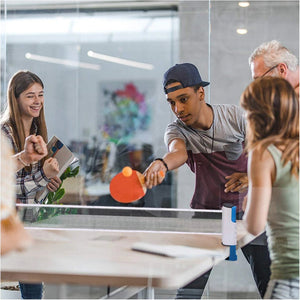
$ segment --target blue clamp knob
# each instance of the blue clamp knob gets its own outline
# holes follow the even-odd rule
[[[236,245],[231,245],[230,247],[230,251],[229,260],[232,261],[236,261],[237,259],[236,249]]]

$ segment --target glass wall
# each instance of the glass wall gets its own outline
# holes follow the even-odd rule
[[[178,62],[192,62],[198,66],[203,79],[212,82],[205,90],[207,103],[239,104],[240,95],[251,79],[248,58],[252,51],[262,42],[276,39],[280,41],[297,55],[299,51],[299,1],[251,1],[243,5],[238,1],[49,1],[6,1],[1,1],[1,107],[4,108],[6,87],[9,79],[18,69],[28,69],[38,74],[45,83],[45,109],[49,137],[56,134],[75,154],[81,163],[78,177],[65,179],[64,186],[67,193],[60,202],[105,205],[121,205],[111,198],[109,188],[110,180],[127,165],[142,172],[155,157],[161,157],[166,150],[163,137],[166,126],[173,118],[162,89],[162,77],[167,68]],[[186,165],[177,171],[169,172],[162,185],[149,191],[143,199],[131,205],[139,206],[188,208],[193,194],[195,177]]]
[[[48,4],[28,1],[4,1],[1,20],[2,70],[1,104],[3,108],[6,101],[5,96],[8,80],[17,70],[26,69],[38,74],[45,84],[45,111],[49,138],[55,135],[72,150],[79,159],[80,171],[78,177],[65,179],[64,184],[66,194],[60,202],[71,204],[78,203],[100,205],[119,205],[110,195],[109,184],[114,175],[121,171],[124,166],[129,166],[138,171],[143,172],[154,157],[162,156],[166,148],[163,139],[163,132],[171,118],[171,114],[164,99],[162,84],[162,74],[167,68],[178,60],[178,48],[179,22],[177,8],[170,5],[158,6],[128,6],[124,3],[117,6],[97,3],[92,7],[71,0],[67,8],[63,3],[48,1]],[[174,181],[170,173],[163,185],[148,192],[144,198],[132,205],[143,206],[172,207],[176,206],[176,195],[173,191]]]
[[[299,58],[299,1],[248,1],[244,2],[238,1],[180,1],[178,10],[180,22],[180,35],[179,39],[180,57],[180,62],[189,61],[198,66],[203,80],[209,81],[210,85],[205,88],[206,102],[214,104],[232,104],[239,105],[240,95],[252,79],[248,59],[253,50],[262,43],[273,40],[278,40]],[[195,176],[188,167],[181,167],[178,171],[178,182],[177,191],[178,207],[188,207],[194,191]]]
[[[162,89],[162,78],[165,71],[175,63],[190,62],[197,65],[204,81],[209,81],[210,85],[205,88],[206,102],[213,104],[239,104],[240,95],[252,79],[247,59],[253,50],[263,42],[277,39],[298,56],[299,50],[299,1],[252,1],[242,4],[238,1],[189,1],[185,0],[163,1],[22,0],[0,0],[1,7],[0,22],[0,73],[1,110],[5,109],[7,82],[16,71],[24,69],[34,72],[43,80],[45,87],[45,111],[49,138],[55,135],[73,152],[77,159],[71,166],[69,175],[77,175],[63,179],[64,195],[47,197],[44,203],[53,205],[30,205],[18,204],[18,212],[27,227],[67,228],[99,230],[137,230],[164,231],[173,230],[185,232],[179,243],[185,241],[190,230],[213,234],[212,240],[221,236],[221,211],[204,211],[188,210],[194,192],[195,176],[186,165],[168,173],[162,184],[150,190],[139,200],[129,204],[116,202],[109,193],[111,179],[127,165],[142,173],[155,157],[162,157],[166,151],[163,137],[166,127],[174,118]],[[207,286],[207,297],[231,298],[231,291],[247,293],[232,298],[259,298],[250,268],[244,258],[244,272],[239,271],[244,255],[239,254],[239,265],[225,260],[219,271],[221,275],[216,279],[210,279]],[[79,174],[73,173],[78,166]]]

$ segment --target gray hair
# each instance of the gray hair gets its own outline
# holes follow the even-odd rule
[[[276,40],[271,40],[273,41],[263,43],[255,49],[249,58],[249,65],[258,57],[262,56],[264,61],[265,67],[270,68],[280,63],[285,63],[287,66],[291,71],[295,71],[297,69],[298,65],[298,60],[296,56],[292,53],[278,41]]]

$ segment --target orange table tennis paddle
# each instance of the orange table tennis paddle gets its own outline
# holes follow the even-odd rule
[[[122,171],[113,178],[110,183],[110,192],[112,197],[117,201],[123,203],[130,203],[138,200],[142,198],[146,193],[147,189],[145,185],[145,179],[143,175],[139,172],[135,170],[133,170],[129,167],[124,167]],[[160,176],[164,177],[164,174],[161,170]]]

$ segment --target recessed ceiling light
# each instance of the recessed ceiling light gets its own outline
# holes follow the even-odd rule
[[[240,2],[237,4],[241,7],[247,7],[251,4],[248,2]]]
[[[237,33],[243,35],[248,33],[246,32],[248,32],[246,28],[238,28],[236,31]]]

